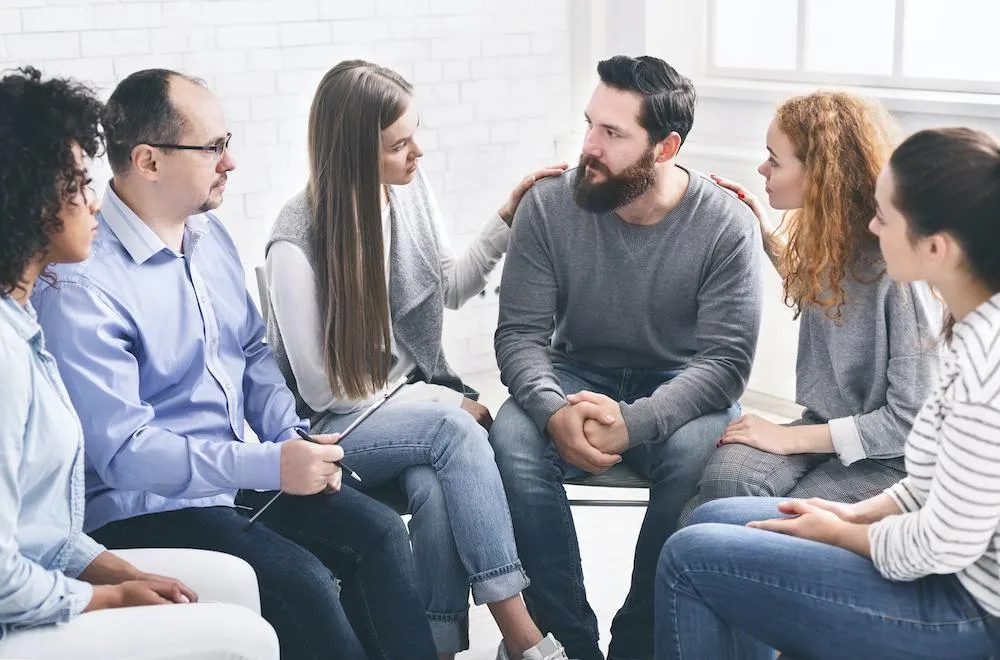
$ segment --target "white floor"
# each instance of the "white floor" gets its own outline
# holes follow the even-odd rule
[[[581,548],[588,599],[599,620],[602,648],[606,653],[611,620],[627,594],[635,543],[645,509],[641,507],[575,507],[573,511]],[[470,649],[458,656],[459,660],[493,660],[501,636],[486,607],[473,607],[470,613]],[[507,396],[506,390],[499,381],[498,374],[488,373],[467,378],[468,383],[482,393],[481,401],[495,413]],[[759,397],[748,396],[744,400],[744,409],[775,421],[786,421],[795,414],[795,408]],[[601,489],[599,497],[605,499],[645,498],[645,494],[621,489]],[[587,496],[594,497],[593,489],[569,486],[568,490],[571,497],[587,490]],[[768,410],[750,406],[766,405]]]

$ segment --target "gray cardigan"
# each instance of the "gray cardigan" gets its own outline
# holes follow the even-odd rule
[[[797,402],[806,408],[802,417],[808,424],[829,423],[837,453],[846,465],[865,458],[890,460],[902,470],[904,445],[916,415],[931,393],[938,369],[939,355],[937,341],[941,328],[942,308],[924,283],[895,284],[884,271],[884,263],[877,247],[872,247],[856,265],[862,272],[860,280],[848,274],[841,283],[845,296],[842,321],[838,324],[826,316],[825,311],[813,305],[804,308],[800,319],[796,394]]]
[[[419,169],[416,178],[407,186],[393,186],[389,188],[393,240],[390,246],[390,269],[392,273],[406,275],[390,277],[389,286],[391,318],[395,341],[404,346],[416,362],[421,378],[427,382],[447,386],[474,398],[476,393],[465,385],[447,363],[442,348],[443,311],[444,305],[440,248],[432,224],[427,221],[435,211],[428,183],[423,172]],[[280,211],[265,248],[265,257],[271,245],[278,241],[289,241],[301,249],[312,264],[313,260],[312,239],[313,216],[304,190],[288,201]],[[304,402],[299,394],[273,309],[268,314],[267,337],[279,367],[296,398],[299,414],[312,418],[317,414]]]

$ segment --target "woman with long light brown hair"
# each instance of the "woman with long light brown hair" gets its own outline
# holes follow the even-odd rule
[[[839,502],[855,502],[871,497],[905,476],[903,458],[905,440],[919,408],[930,393],[936,362],[935,339],[940,329],[941,311],[925,284],[896,285],[888,277],[877,241],[867,227],[875,213],[874,186],[892,151],[897,130],[883,107],[851,94],[823,91],[788,99],[779,106],[767,132],[768,159],[757,169],[764,178],[771,208],[786,210],[781,227],[773,226],[762,204],[737,183],[713,177],[751,207],[760,223],[765,251],[782,278],[786,303],[794,308],[800,324],[796,376],[796,401],[805,408],[800,420],[780,426],[755,415],[742,416],[727,428],[686,512],[705,501],[734,496],[820,497]]]
[[[342,432],[364,407],[385,394],[388,385],[416,372],[422,381],[408,386],[342,441],[346,462],[363,477],[357,488],[369,490],[399,483],[408,499],[411,535],[418,579],[440,656],[447,658],[468,647],[468,597],[470,586],[476,604],[487,603],[504,637],[499,657],[557,660],[566,657],[557,641],[536,628],[520,595],[528,582],[518,556],[504,490],[484,428],[491,422],[489,411],[465,394],[470,393],[446,362],[441,348],[443,307],[456,308],[483,289],[488,275],[506,249],[511,221],[521,196],[537,177],[560,173],[566,166],[544,169],[522,180],[464,255],[452,254],[430,185],[417,163],[423,154],[414,137],[419,123],[410,85],[394,71],[358,59],[339,63],[324,76],[314,97],[309,120],[309,181],[305,190],[290,200],[280,213],[267,246],[266,263],[270,303],[268,338],[284,375],[316,433]]]

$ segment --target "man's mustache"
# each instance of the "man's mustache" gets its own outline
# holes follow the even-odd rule
[[[612,175],[611,174],[610,170],[595,158],[588,155],[581,155],[579,163],[580,167],[589,167],[594,170],[598,171],[608,176]]]

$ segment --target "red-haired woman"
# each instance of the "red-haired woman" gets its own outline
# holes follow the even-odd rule
[[[941,309],[923,283],[895,284],[888,277],[876,238],[867,228],[875,213],[874,186],[894,147],[895,124],[880,106],[848,93],[820,92],[788,99],[779,106],[767,132],[768,159],[759,167],[772,208],[786,210],[781,227],[775,229],[761,203],[738,184],[716,177],[716,181],[744,200],[759,218],[766,253],[782,278],[786,303],[793,307],[800,322],[796,377],[796,401],[805,408],[801,418],[790,425],[777,425],[752,414],[739,418],[728,427],[699,484],[699,492],[685,510],[684,521],[698,504],[727,496],[817,497],[840,502],[857,502],[877,494],[904,476],[903,447],[915,416],[930,392],[936,361],[935,341],[940,329]]]

